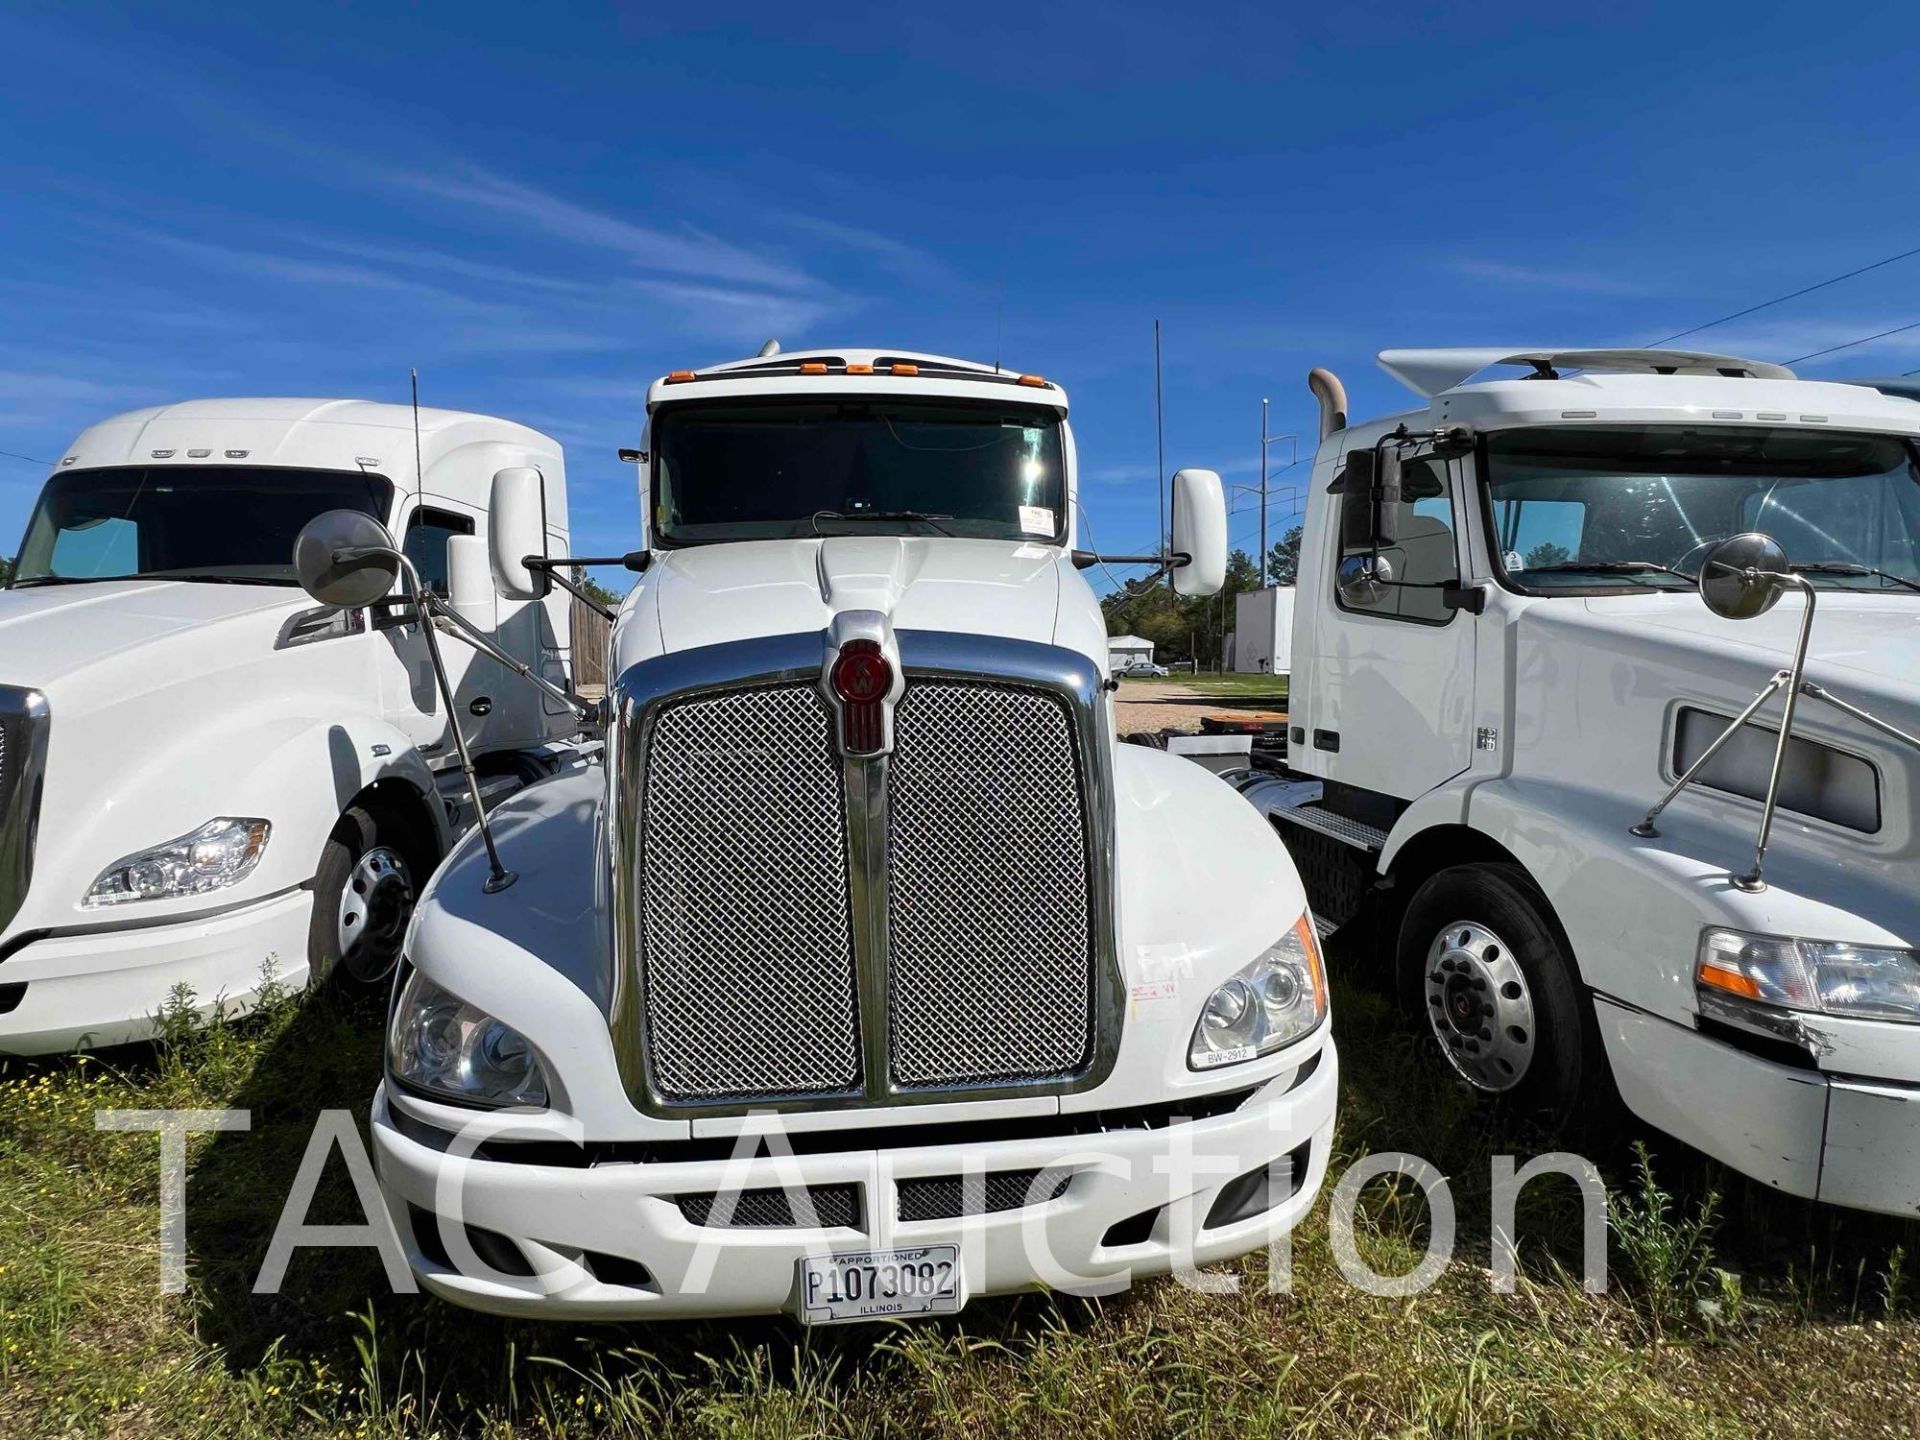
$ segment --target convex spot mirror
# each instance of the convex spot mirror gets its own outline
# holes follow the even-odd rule
[[[351,608],[370,605],[390,594],[400,571],[400,556],[391,534],[378,520],[360,511],[342,509],[325,512],[307,523],[296,538],[292,562],[302,588],[314,599],[326,605]]]
[[[1172,551],[1188,558],[1176,562],[1171,574],[1173,589],[1182,596],[1208,596],[1218,593],[1224,585],[1227,559],[1227,523],[1223,484],[1217,471],[1189,468],[1178,471],[1172,479]]]
[[[531,467],[508,467],[493,476],[489,510],[489,538],[493,579],[498,593],[506,599],[525,601],[545,598],[551,583],[546,574],[529,569],[524,563],[525,557],[546,555],[543,481],[540,471]]]
[[[1760,532],[1748,532],[1721,541],[1704,556],[1698,582],[1701,598],[1708,608],[1720,617],[1737,620],[1754,618],[1767,612],[1779,601],[1791,572],[1785,550],[1770,536]]]

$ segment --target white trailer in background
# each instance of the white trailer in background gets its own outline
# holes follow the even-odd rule
[[[563,553],[568,533],[564,464],[557,442],[506,420],[434,409],[408,407],[347,400],[256,398],[196,401],[119,415],[81,433],[43,484],[0,609],[0,1055],[41,1053],[145,1038],[178,986],[190,988],[197,1011],[245,1009],[270,962],[279,981],[295,987],[341,963],[369,980],[393,966],[418,889],[473,816],[417,617],[400,596],[352,609],[316,606],[295,581],[294,538],[314,515],[345,507],[389,525],[426,581],[519,662],[564,681],[569,663],[566,596],[535,602],[497,597],[487,565],[489,485],[500,467],[534,467],[545,481],[544,543]],[[560,763],[550,743],[579,728],[568,707],[510,679],[502,664],[455,645],[446,658],[491,801]]]
[[[1241,593],[1235,597],[1235,628],[1233,634],[1233,670],[1239,673],[1287,673],[1291,670],[1292,634],[1295,606],[1295,588],[1291,586],[1273,586]]]
[[[1412,411],[1351,424],[1338,380],[1314,371],[1323,422],[1300,558],[1287,764],[1322,792],[1273,780],[1249,786],[1298,860],[1319,915],[1376,920],[1414,1024],[1460,1081],[1517,1105],[1566,1112],[1615,1085],[1633,1113],[1768,1185],[1835,1204],[1920,1214],[1920,486],[1920,410],[1908,386],[1804,382],[1775,365],[1685,351],[1388,351],[1381,363],[1422,397]]]

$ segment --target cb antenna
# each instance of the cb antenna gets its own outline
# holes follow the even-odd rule
[[[1164,418],[1162,384],[1161,343],[1161,322],[1156,318],[1154,322],[1154,375],[1156,426],[1156,493],[1159,506],[1159,529],[1157,533],[1157,550],[1163,555],[1168,551],[1166,504],[1166,481],[1164,457]],[[1168,582],[1171,590],[1170,570]]]
[[[417,368],[410,366],[411,403],[414,446],[416,454],[416,506],[423,502],[423,475],[419,404],[419,392]]]

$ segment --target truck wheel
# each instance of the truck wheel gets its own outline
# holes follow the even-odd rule
[[[1454,1075],[1476,1091],[1551,1122],[1562,1120],[1601,1085],[1604,1063],[1576,969],[1529,878],[1515,865],[1465,865],[1441,871],[1419,886],[1403,919],[1398,944],[1403,997],[1423,1015],[1423,1035]]]
[[[357,984],[374,985],[390,974],[398,960],[416,893],[403,851],[383,837],[372,815],[357,806],[347,809],[327,842],[316,879],[314,905],[309,938],[310,964],[316,982],[337,970]]]

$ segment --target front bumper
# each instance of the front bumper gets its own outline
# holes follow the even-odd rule
[[[1613,1074],[1627,1107],[1641,1118],[1758,1181],[1795,1195],[1836,1205],[1906,1217],[1920,1216],[1920,1083],[1863,1078],[1777,1063],[1685,1026],[1601,998],[1595,1006]],[[1890,1027],[1810,1016],[1828,1034],[1874,1036]]]
[[[384,1086],[371,1117],[376,1166],[414,1270],[425,1288],[445,1299],[492,1313],[547,1318],[623,1319],[771,1314],[791,1307],[797,1261],[805,1255],[957,1243],[969,1297],[1047,1288],[1107,1293],[1141,1277],[1222,1261],[1257,1248],[1291,1229],[1312,1205],[1327,1168],[1337,1086],[1337,1054],[1330,1038],[1314,1058],[1264,1085],[1228,1113],[1169,1124],[1072,1133],[1064,1116],[1059,1134],[941,1145],[937,1126],[924,1127],[929,1143],[885,1149],[817,1150],[745,1160],[706,1159],[564,1165],[456,1156],[403,1130]],[[860,1189],[857,1223],[832,1227],[722,1228],[694,1224],[673,1197],[730,1190],[850,1184]],[[895,1188],[902,1180],[1056,1169],[1071,1174],[1058,1198],[982,1215],[911,1221],[900,1218]],[[464,1274],[428,1254],[447,1254],[446,1242],[417,1233],[455,1195],[462,1223],[507,1239],[538,1275]],[[1206,1224],[1223,1188],[1283,1157],[1292,1157],[1291,1181],[1263,1199],[1270,1207],[1212,1227]],[[474,1252],[498,1255],[486,1236]]]
[[[306,983],[312,892],[300,889],[210,916],[181,918],[163,923],[40,938],[25,945],[0,964],[0,994],[17,1003],[0,1017],[0,1054],[35,1055],[89,1049],[151,1038],[157,1031],[157,1017],[181,985],[191,990],[194,1012],[204,1021],[219,1009],[230,1015],[248,1009],[257,998],[265,966],[271,961],[276,982],[295,989]]]

